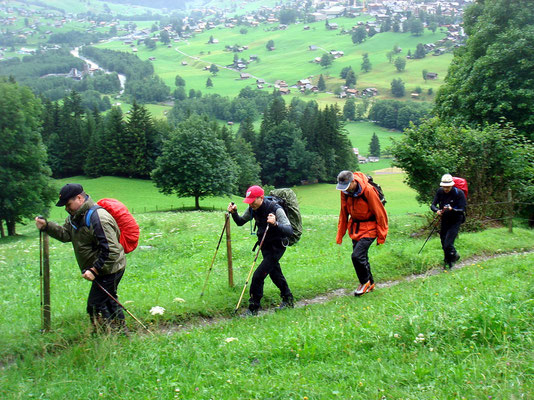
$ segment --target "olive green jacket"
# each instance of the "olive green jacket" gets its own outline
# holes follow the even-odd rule
[[[95,267],[99,275],[105,275],[117,272],[125,268],[126,262],[124,250],[122,246],[119,242],[120,234],[119,228],[114,218],[103,208],[96,208],[92,214],[90,220],[90,227],[86,227],[85,217],[90,208],[97,204],[88,196],[85,202],[74,215],[67,217],[63,226],[61,226],[53,222],[48,222],[46,226],[43,230],[56,239],[65,242],[72,242],[76,258],[82,273],[91,267]]]

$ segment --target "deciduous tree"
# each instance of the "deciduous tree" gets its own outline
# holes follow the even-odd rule
[[[236,165],[227,152],[224,142],[218,138],[217,133],[212,125],[206,119],[199,116],[192,116],[186,120],[180,123],[163,144],[162,155],[156,160],[156,168],[152,173],[152,177],[158,189],[163,193],[168,195],[175,194],[180,197],[195,197],[195,209],[200,209],[200,199],[211,196],[230,195],[235,192],[236,178]]]
[[[0,107],[1,111],[0,116],[0,169],[0,226],[5,221],[8,235],[16,235],[16,222],[21,222],[23,218],[30,218],[38,214],[45,214],[51,202],[56,196],[56,192],[52,185],[50,177],[51,172],[46,163],[47,158],[45,146],[43,145],[39,131],[41,104],[27,87],[20,87],[15,83],[3,81],[0,84]],[[0,228],[0,233],[4,236],[4,230]]]

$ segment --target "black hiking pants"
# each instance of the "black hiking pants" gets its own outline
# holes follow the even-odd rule
[[[281,240],[275,240],[271,242],[264,242],[261,251],[263,257],[262,261],[253,274],[250,290],[249,309],[252,310],[257,310],[260,306],[260,302],[263,295],[264,282],[267,276],[270,276],[273,283],[277,286],[283,299],[292,296],[291,291],[283,274],[281,268],[279,261],[285,252],[286,248],[283,244]]]
[[[359,240],[353,240],[353,250],[351,258],[360,284],[364,284],[369,281],[372,283],[375,283],[372,275],[368,256],[368,252],[369,248],[376,238],[362,238]]]
[[[457,252],[454,246],[454,243],[459,231],[461,223],[463,222],[462,219],[442,219],[440,232],[440,236],[443,252],[444,250],[444,260],[446,263],[455,261],[457,254]]]
[[[113,300],[99,287],[93,281],[89,294],[87,302],[87,311],[93,323],[97,319],[102,319],[102,323],[109,323],[113,320],[124,320],[125,318],[122,308]],[[94,279],[99,283],[116,299],[118,300],[117,289],[124,273],[124,269],[112,274],[98,276]]]

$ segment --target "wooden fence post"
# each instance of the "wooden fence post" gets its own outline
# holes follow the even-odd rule
[[[41,313],[42,311],[42,332],[49,332],[51,328],[51,318],[50,295],[50,274],[49,251],[49,235],[43,232],[43,246],[42,250],[43,254],[43,284],[43,303]]]
[[[509,187],[508,192],[509,214],[508,219],[508,229],[509,233],[513,233],[513,223],[514,209],[512,199],[512,191]]]
[[[225,228],[226,236],[227,253],[228,273],[228,279],[229,287],[234,287],[233,274],[232,252],[231,245],[230,218],[229,214],[226,220],[226,230]]]

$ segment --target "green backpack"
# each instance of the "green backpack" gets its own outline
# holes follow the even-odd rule
[[[267,197],[268,198],[274,201],[282,207],[289,220],[293,230],[293,234],[288,238],[289,242],[288,245],[290,246],[298,242],[302,234],[302,220],[297,197],[293,190],[288,188],[273,189]]]

